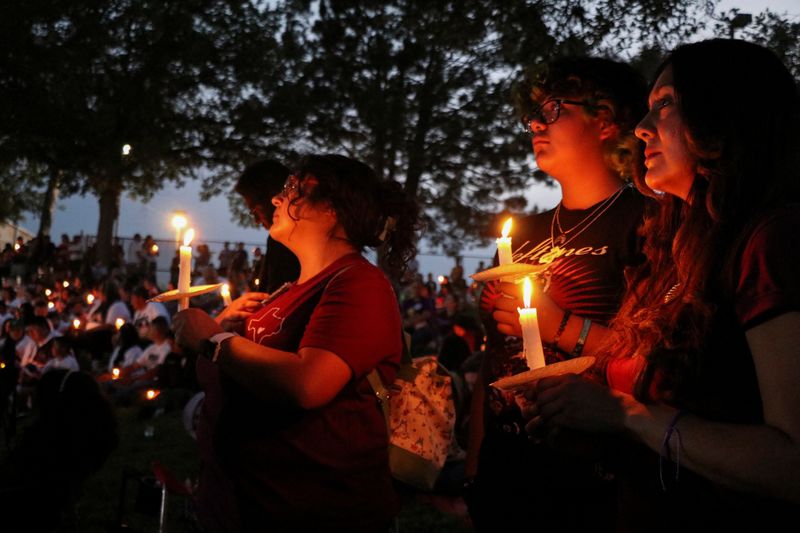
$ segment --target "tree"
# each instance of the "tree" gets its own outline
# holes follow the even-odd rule
[[[343,152],[364,160],[383,176],[403,182],[406,191],[424,206],[427,220],[426,238],[453,253],[487,235],[487,227],[500,211],[522,211],[527,205],[521,193],[534,179],[529,145],[510,100],[511,87],[524,66],[566,53],[610,53],[613,41],[625,42],[630,31],[643,40],[666,28],[676,37],[697,30],[697,11],[712,4],[673,0],[664,2],[607,0],[590,4],[568,0],[489,2],[466,0],[411,1],[323,0],[317,3],[290,2],[294,16],[285,26],[291,37],[282,42],[300,42],[307,55],[297,74],[298,91],[313,110],[308,119],[308,143],[314,150]]]
[[[98,258],[109,260],[112,232],[118,213],[120,196],[124,191],[144,199],[155,193],[167,179],[179,183],[198,176],[201,170],[231,171],[238,148],[249,140],[234,136],[228,118],[256,74],[249,59],[261,56],[274,48],[275,23],[268,10],[258,8],[252,2],[231,0],[195,0],[169,3],[127,0],[97,3],[89,0],[55,3],[39,0],[13,0],[0,6],[2,42],[0,101],[4,102],[0,115],[4,131],[0,136],[0,162],[31,161],[47,168],[67,194],[92,192],[99,198]]]

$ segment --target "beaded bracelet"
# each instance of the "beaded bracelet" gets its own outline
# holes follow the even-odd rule
[[[560,338],[563,333],[572,314],[571,310],[565,310],[563,314],[562,319],[555,334],[551,345],[553,350],[556,351],[558,350],[558,343]]]
[[[682,439],[680,431],[677,425],[678,421],[687,413],[682,410],[678,410],[669,423],[666,428],[660,452],[659,463],[659,474],[662,490],[667,491],[667,486],[664,477],[664,460],[672,461],[670,443],[673,434],[677,435],[678,443],[676,450],[675,482],[679,482],[680,460],[680,456],[682,445]]]

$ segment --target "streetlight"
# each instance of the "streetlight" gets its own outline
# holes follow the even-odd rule
[[[187,226],[188,222],[185,212],[181,211],[176,211],[173,216],[171,222],[176,231],[176,247],[180,245],[181,237],[181,230]]]
[[[735,30],[743,28],[750,24],[752,21],[752,15],[747,13],[737,13],[728,21],[729,27],[729,35],[732,40],[735,35]]]

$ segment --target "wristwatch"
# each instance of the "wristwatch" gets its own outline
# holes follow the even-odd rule
[[[223,332],[216,334],[204,341],[204,345],[201,354],[212,361],[211,362],[216,364],[220,355],[222,343],[226,340],[238,335],[231,332]]]

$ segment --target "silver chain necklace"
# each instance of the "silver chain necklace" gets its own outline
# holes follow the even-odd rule
[[[566,253],[566,246],[586,230],[610,208],[621,195],[626,188],[624,184],[612,195],[607,198],[602,202],[590,213],[571,228],[565,231],[561,227],[559,216],[562,203],[559,203],[551,220],[550,237],[550,251],[539,258],[539,263],[544,264],[549,264],[562,255]],[[556,225],[560,234],[556,238],[555,233]],[[569,234],[579,229],[574,235],[569,236]]]

